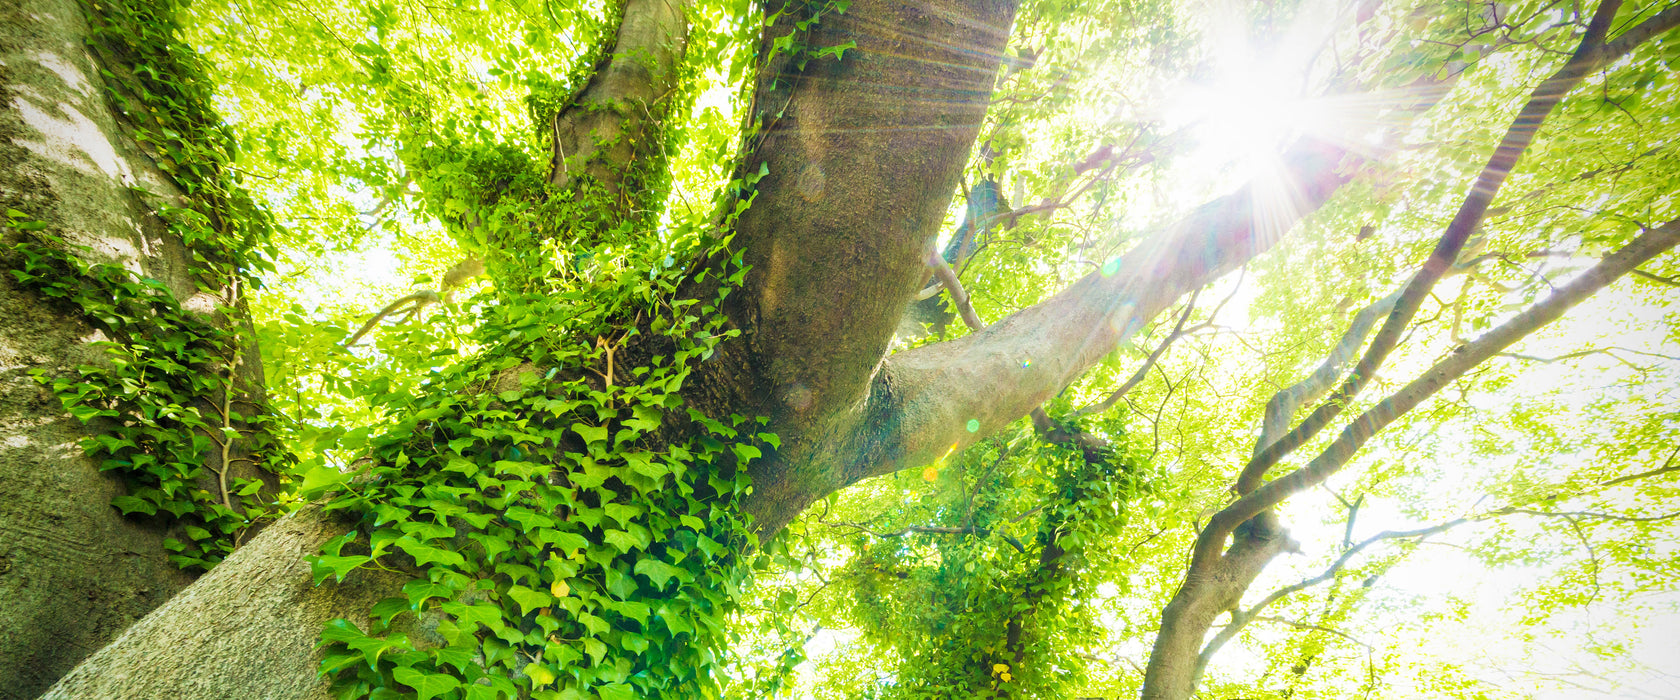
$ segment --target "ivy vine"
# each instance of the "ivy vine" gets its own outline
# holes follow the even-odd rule
[[[185,539],[166,539],[171,561],[186,570],[206,570],[222,559],[258,525],[285,510],[289,499],[273,492],[292,460],[276,441],[277,418],[248,398],[256,393],[240,381],[241,357],[248,344],[240,291],[257,286],[257,273],[271,269],[273,222],[240,187],[233,169],[234,137],[210,107],[211,87],[197,54],[178,39],[177,4],[125,0],[84,5],[91,26],[89,47],[98,60],[107,97],[134,140],[179,190],[180,198],[135,190],[189,253],[188,272],[197,288],[223,302],[215,317],[187,311],[166,285],[116,264],[87,262],[74,245],[51,233],[49,224],[17,209],[7,209],[5,225],[25,235],[8,249],[14,258],[10,272],[21,285],[68,306],[104,335],[105,363],[81,366],[68,374],[36,369],[30,374],[54,393],[69,414],[98,430],[81,444],[86,453],[123,478],[128,490],[111,503],[126,515],[164,516]],[[233,464],[251,464],[260,478],[235,478]]]

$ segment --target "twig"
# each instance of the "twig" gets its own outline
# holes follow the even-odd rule
[[[1172,344],[1185,333],[1185,326],[1195,308],[1195,301],[1201,290],[1196,290],[1188,301],[1174,328],[1146,359],[1141,367],[1123,384],[1099,403],[1080,409],[1071,414],[1075,417],[1106,411],[1144,380],[1149,372]]]
[[[977,332],[985,328],[985,324],[979,319],[972,306],[971,301],[952,268],[936,251],[930,251],[926,258],[926,263],[933,269],[936,276],[949,293],[966,325],[973,331]]]
[[[1668,277],[1664,277],[1638,269],[1633,269],[1632,274],[1638,277],[1666,285],[1680,287],[1680,278]]]

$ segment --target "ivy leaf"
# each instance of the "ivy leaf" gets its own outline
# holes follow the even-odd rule
[[[605,604],[607,608],[628,618],[633,619],[642,624],[646,624],[650,611],[649,605],[631,601],[609,601]]]
[[[636,694],[633,688],[627,684],[619,683],[612,683],[601,686],[595,687],[595,692],[604,700],[636,700]]]
[[[557,678],[556,673],[551,669],[545,665],[536,663],[531,663],[524,666],[523,673],[532,680],[534,687],[542,687],[553,683]]]
[[[507,595],[520,605],[522,614],[528,614],[533,610],[549,605],[554,601],[553,597],[546,592],[534,590],[520,585],[512,585]]]
[[[416,690],[418,700],[427,700],[460,687],[461,683],[455,678],[445,674],[427,673],[408,667],[399,667],[392,672],[395,680]]]
[[[460,671],[465,671],[474,664],[474,659],[477,650],[463,646],[447,646],[430,650],[434,657],[440,663],[449,665]]]
[[[149,515],[155,515],[157,511],[156,505],[142,498],[128,495],[114,497],[110,503],[121,510],[124,516],[137,512]]]
[[[641,546],[640,540],[627,531],[616,529],[607,529],[602,538],[622,553],[628,553]]]
[[[454,597],[455,591],[447,586],[422,580],[414,580],[404,585],[402,590],[407,597],[408,604],[415,610],[419,610],[428,599],[436,597],[448,600]]]
[[[370,669],[377,670],[378,661],[382,654],[392,649],[405,649],[409,646],[404,634],[394,634],[387,637],[381,638],[364,636],[344,642],[347,646],[354,650],[361,652],[368,663]]]
[[[422,566],[435,563],[439,563],[453,567],[459,567],[465,564],[464,558],[458,553],[419,543],[411,537],[405,535],[395,541],[396,545],[415,559],[416,563]]]
[[[670,473],[670,469],[661,463],[653,461],[652,455],[646,452],[628,452],[621,455],[633,471],[653,479],[658,479],[662,478]]]
[[[649,556],[637,562],[634,567],[634,572],[648,577],[657,589],[663,590],[667,582],[678,577],[687,580],[686,571]]]
[[[586,443],[603,443],[607,440],[608,434],[608,429],[604,427],[589,426],[581,423],[577,423],[572,425],[572,429],[585,439]]]
[[[347,574],[355,568],[372,560],[371,556],[361,555],[346,556],[318,555],[310,560],[314,585],[320,585],[329,573],[334,575],[337,582],[342,582]]]
[[[740,461],[744,463],[762,457],[762,451],[752,445],[742,444],[734,444],[731,449]]]
[[[347,479],[348,475],[324,463],[316,463],[313,467],[303,473],[303,481],[299,488],[300,495],[308,496],[338,485],[342,483]]]
[[[396,616],[410,610],[409,603],[405,598],[391,597],[382,600],[373,606],[370,612],[371,616],[379,620],[381,624],[388,626],[391,620]]]

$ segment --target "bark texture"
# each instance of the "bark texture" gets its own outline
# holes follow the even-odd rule
[[[753,467],[754,495],[746,505],[767,533],[776,531],[814,498],[846,484],[845,476],[822,456],[870,420],[865,406],[879,386],[878,372],[898,322],[927,276],[923,255],[933,243],[982,122],[1015,12],[1015,3],[1007,0],[939,0],[913,3],[893,1],[852,4],[844,14],[828,12],[803,39],[810,51],[856,43],[840,58],[811,58],[802,69],[785,54],[760,69],[753,107],[764,123],[743,165],[744,173],[767,169],[753,204],[737,222],[735,243],[752,269],[727,311],[748,336],[729,347],[695,379],[702,407],[772,418],[769,429],[783,437],[781,449]],[[761,54],[806,17],[792,9],[766,31]]]
[[[624,177],[639,148],[647,150],[650,136],[654,139],[675,101],[679,84],[678,65],[683,59],[688,35],[685,0],[632,0],[626,4],[612,52],[578,97],[552,118],[553,160],[549,180],[562,188],[580,173],[586,173],[608,190],[608,198],[617,198],[626,184]]]
[[[88,344],[104,338],[73,311],[20,288],[11,274],[0,275],[0,698],[34,698],[64,672],[191,581],[166,559],[165,528],[124,518],[109,503],[124,487],[83,454],[77,442],[96,431],[66,415],[56,397],[29,376],[34,369],[55,377],[103,360],[103,351]],[[0,207],[19,210],[73,244],[88,245],[90,261],[116,263],[167,284],[189,308],[212,313],[217,306],[214,296],[200,295],[187,273],[190,254],[151,213],[156,207],[129,188],[139,186],[166,198],[178,196],[175,188],[128,135],[127,127],[110,106],[101,67],[86,47],[88,29],[81,6],[70,0],[5,0],[0,3]],[[255,358],[246,358],[247,379],[261,377]],[[19,242],[19,233],[5,228],[5,245]],[[7,252],[3,263],[8,270],[17,265]]]
[[[369,609],[382,598],[398,595],[411,576],[361,568],[341,583],[313,586],[306,557],[319,552],[324,542],[349,530],[312,506],[274,523],[197,582],[82,663],[43,696],[43,700],[111,700],[141,698],[217,699],[221,698],[320,699],[330,698],[317,672],[322,654],[315,648],[325,623],[341,616],[367,630]]]

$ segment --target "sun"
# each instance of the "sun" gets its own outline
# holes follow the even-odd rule
[[[1286,34],[1281,40],[1263,49],[1254,46],[1237,31],[1212,31],[1207,39],[1209,67],[1200,79],[1187,80],[1168,92],[1164,118],[1168,127],[1185,134],[1194,145],[1192,160],[1200,165],[1233,164],[1246,171],[1274,159],[1289,142],[1303,135],[1322,135],[1336,128],[1326,99],[1310,95],[1308,76],[1312,59],[1323,42],[1322,27],[1299,26]]]

